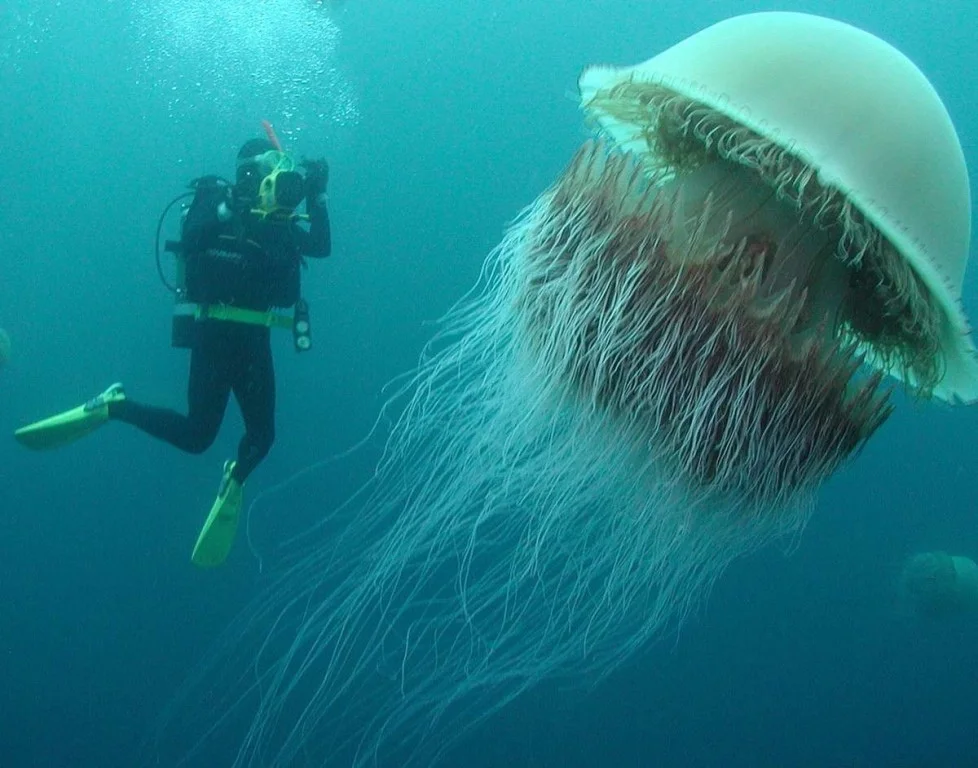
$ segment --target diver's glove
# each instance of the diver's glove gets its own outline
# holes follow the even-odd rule
[[[303,159],[302,166],[305,171],[305,190],[307,203],[316,207],[325,209],[328,201],[326,191],[329,175],[329,167],[326,159],[312,160]]]

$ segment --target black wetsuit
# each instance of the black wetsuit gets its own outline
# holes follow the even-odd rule
[[[221,202],[231,203],[226,187],[199,187],[184,224],[181,244],[186,261],[187,300],[197,304],[225,304],[261,312],[294,305],[299,298],[302,257],[327,257],[331,248],[330,228],[326,207],[308,202],[309,230],[294,222],[263,219],[247,211],[237,213],[223,223],[217,213]],[[126,399],[110,405],[110,417],[132,425],[189,453],[201,453],[211,446],[218,433],[231,392],[235,396],[243,417],[245,433],[240,441],[233,476],[241,484],[266,455],[275,438],[275,379],[268,327],[224,320],[202,320],[194,324],[188,390],[188,415],[145,405]]]

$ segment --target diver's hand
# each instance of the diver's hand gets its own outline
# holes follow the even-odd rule
[[[302,166],[305,171],[305,191],[307,201],[320,207],[325,207],[327,202],[326,191],[329,175],[329,167],[326,159],[312,160],[303,159]]]

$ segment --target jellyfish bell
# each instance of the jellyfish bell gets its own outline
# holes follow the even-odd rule
[[[291,765],[301,757],[343,764],[433,764],[454,737],[550,676],[594,682],[695,611],[730,561],[804,528],[818,486],[872,435],[890,412],[882,379],[890,373],[923,395],[971,401],[977,392],[973,352],[957,302],[967,254],[969,193],[959,144],[941,103],[916,68],[884,42],[840,23],[798,14],[762,14],[724,21],[634,68],[590,68],[580,78],[582,105],[602,136],[581,148],[562,176],[521,214],[486,262],[480,290],[455,308],[416,372],[380,463],[368,482],[341,510],[348,527],[318,543],[294,564],[239,627],[259,652],[242,678],[254,681],[255,712],[235,765]],[[240,708],[250,697],[234,690],[229,705]]]
[[[590,67],[579,78],[584,110],[621,150],[641,160],[653,176],[725,161],[752,169],[754,177],[820,228],[837,230],[839,259],[851,267],[853,286],[845,326],[871,364],[945,400],[974,401],[978,396],[978,365],[960,299],[970,240],[970,189],[963,151],[948,113],[929,81],[905,55],[873,35],[843,23],[806,14],[774,12],[733,17],[702,31],[644,63],[630,68]]]

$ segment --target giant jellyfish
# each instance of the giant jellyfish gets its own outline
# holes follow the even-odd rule
[[[249,666],[232,700],[247,725],[236,765],[286,766],[309,760],[361,765],[435,762],[450,740],[546,678],[596,681],[696,610],[730,561],[804,529],[818,486],[869,440],[889,415],[888,377],[920,397],[971,402],[978,392],[978,368],[959,300],[970,238],[970,192],[961,145],[942,102],[920,71],[895,48],[852,26],[805,14],[765,13],[732,18],[700,32],[636,67],[589,67],[579,81],[582,109],[595,132],[556,182],[523,211],[487,260],[478,289],[451,312],[417,369],[373,479],[330,519],[347,521],[296,560],[235,630]]]

